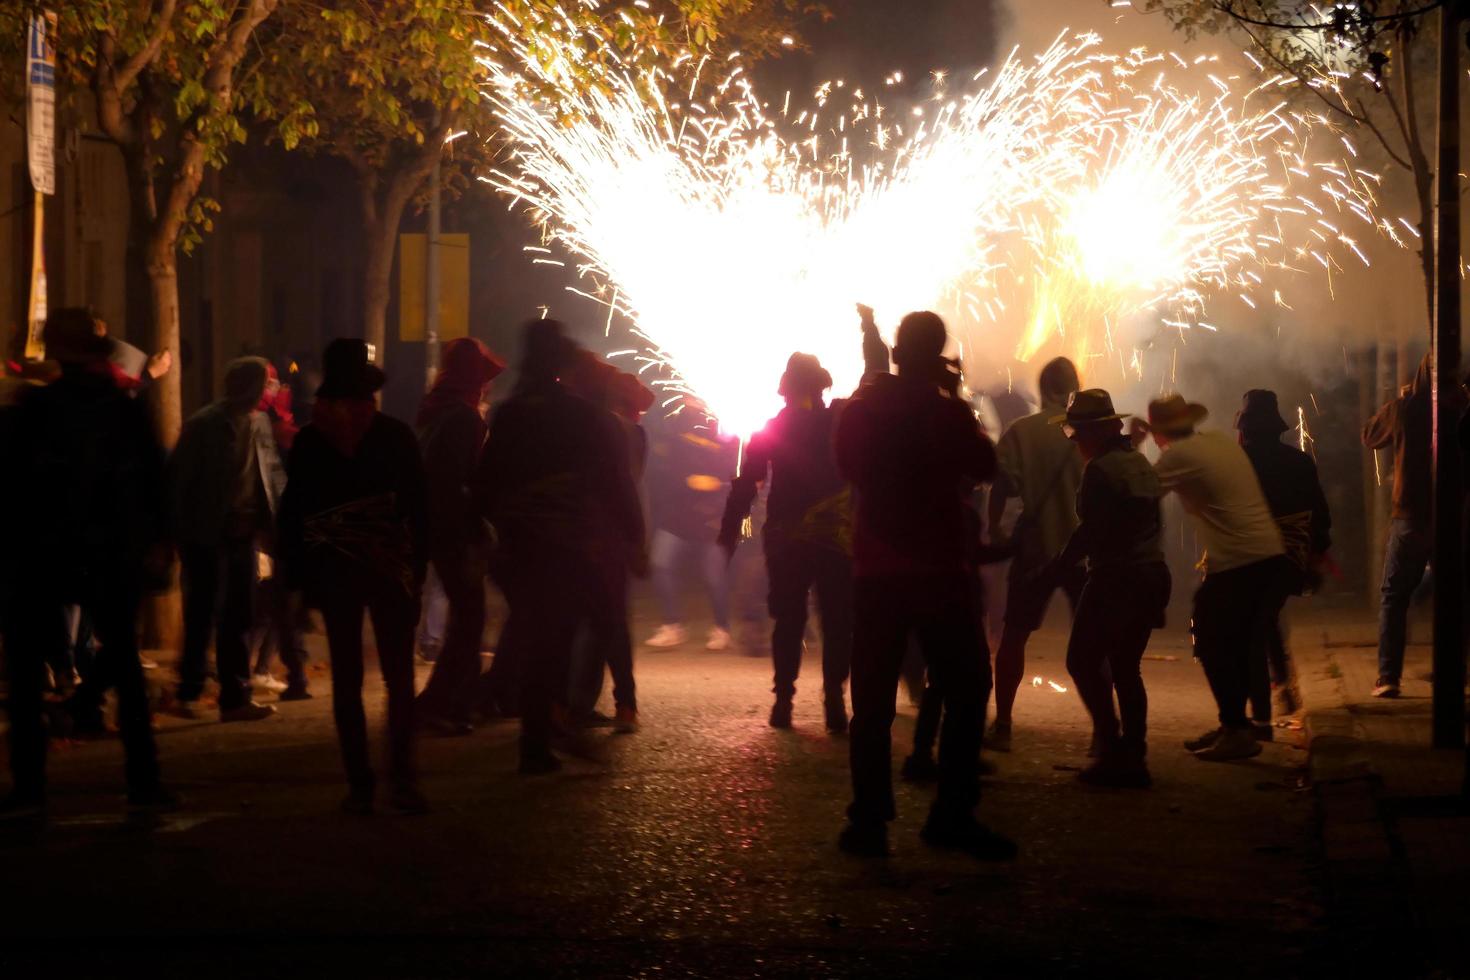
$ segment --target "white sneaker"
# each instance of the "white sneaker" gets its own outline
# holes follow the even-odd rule
[[[257,689],[277,693],[287,690],[287,684],[277,679],[269,673],[254,674],[252,680],[253,686]]]
[[[724,651],[729,649],[731,645],[731,634],[725,629],[717,626],[711,628],[707,638],[706,649],[710,651]]]
[[[682,645],[686,640],[686,632],[683,626],[679,624],[663,624],[657,630],[645,643],[646,646],[654,648],[669,648]]]

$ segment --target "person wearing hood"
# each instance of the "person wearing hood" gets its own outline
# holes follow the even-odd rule
[[[930,846],[960,850],[987,861],[1014,858],[1016,844],[980,824],[973,813],[980,797],[979,752],[990,685],[989,657],[975,614],[966,532],[968,497],[974,486],[996,476],[995,450],[968,406],[956,396],[961,377],[943,354],[949,336],[943,320],[931,311],[907,314],[898,327],[893,355],[897,376],[872,369],[838,420],[835,442],[838,470],[854,487],[855,620],[851,686],[850,763],[854,796],[838,846],[853,855],[879,857],[888,854],[887,825],[896,815],[891,768],[891,733],[899,674],[909,634],[916,634],[933,681],[942,692],[945,708],[939,760],[939,787],[921,836]],[[876,334],[865,326],[865,351]]]
[[[0,802],[0,816],[40,815],[46,803],[46,740],[42,696],[47,652],[65,643],[63,607],[76,603],[89,610],[101,646],[94,669],[101,680],[117,690],[120,735],[124,749],[128,804],[134,808],[170,807],[178,801],[161,786],[148,697],[138,650],[138,611],[145,592],[166,586],[169,565],[164,504],[164,458],[143,405],[118,389],[107,362],[111,342],[97,335],[91,313],[79,307],[52,310],[42,332],[49,356],[60,364],[60,376],[48,385],[28,388],[5,414],[2,438],[8,466],[26,478],[6,480],[1,488],[5,512],[16,518],[0,558],[0,623],[4,631],[9,688],[8,703],[12,793]]]
[[[365,342],[342,337],[329,343],[323,354],[323,380],[316,392],[312,421],[299,432],[288,460],[288,481],[281,503],[280,536],[281,573],[290,592],[321,611],[330,653],[334,717],[350,790],[342,805],[347,813],[366,815],[374,810],[376,781],[369,754],[362,691],[364,675],[363,614],[371,619],[387,697],[390,809],[402,813],[422,813],[429,807],[419,789],[414,756],[414,637],[428,557],[428,503],[423,458],[412,428],[379,412],[375,398],[385,379],[382,370],[370,362]]]
[[[205,685],[207,650],[213,626],[221,721],[256,721],[275,714],[275,707],[254,702],[250,658],[250,638],[254,624],[258,540],[270,536],[286,478],[268,419],[257,409],[267,386],[268,366],[262,358],[244,357],[230,363],[225,373],[224,396],[187,419],[168,465],[168,496],[172,530],[181,556],[185,636],[179,667],[176,712],[184,717],[198,717],[197,703]],[[304,686],[304,674],[296,682]]]
[[[562,379],[574,370],[575,345],[565,336],[561,323],[547,319],[526,324],[517,390],[493,414],[473,490],[480,514],[496,529],[503,561],[503,582],[512,607],[507,629],[520,622],[518,666],[522,675],[519,772],[526,775],[549,773],[561,767],[551,748],[553,704],[566,696],[572,650],[578,629],[597,615],[597,599],[605,593],[597,571],[642,553],[644,522],[625,437],[617,418],[568,390]]]
[[[1383,405],[1362,431],[1362,444],[1373,451],[1392,447],[1394,458],[1394,477],[1392,493],[1392,516],[1386,546],[1379,615],[1378,674],[1372,694],[1382,699],[1399,696],[1407,634],[1408,610],[1414,593],[1422,581],[1433,552],[1433,417],[1432,354],[1425,354],[1411,383],[1403,388],[1398,397]],[[1453,402],[1443,409],[1457,415],[1464,411],[1466,399],[1462,388],[1452,385]]]
[[[506,364],[479,340],[469,337],[452,339],[443,347],[440,369],[417,414],[417,433],[423,453],[429,503],[429,556],[448,599],[448,622],[443,646],[416,707],[420,724],[448,734],[467,734],[480,670],[480,650],[486,615],[485,583],[490,547],[488,532],[471,499],[470,484],[487,432],[481,408],[492,381],[502,373]]]
[[[998,751],[1010,751],[1013,706],[1025,672],[1025,648],[1030,635],[1040,627],[1053,594],[1059,585],[1074,611],[1087,576],[1080,563],[1054,579],[1043,579],[1037,575],[1062,549],[1079,522],[1073,505],[1081,482],[1082,458],[1052,419],[1063,413],[1080,386],[1076,365],[1066,358],[1056,358],[1045,365],[1039,376],[1041,411],[1015,421],[1003,434],[997,448],[999,474],[988,499],[988,526],[992,545],[1009,545],[1012,551],[1001,640],[995,659],[996,718],[984,744]],[[1022,507],[1008,542],[1000,532],[1007,499],[1019,497]]]
[[[852,640],[851,494],[837,467],[831,443],[841,405],[823,402],[833,380],[814,355],[792,353],[777,389],[787,406],[750,439],[740,473],[733,479],[717,541],[728,557],[733,557],[761,484],[771,481],[763,539],[769,583],[769,609],[773,622],[771,641],[775,701],[768,723],[775,728],[791,728],[795,685],[800,670],[810,591],[815,591],[822,630],[822,664],[825,725],[829,733],[844,734],[849,726],[843,691],[849,675]]]

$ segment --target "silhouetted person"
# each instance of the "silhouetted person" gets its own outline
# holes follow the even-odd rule
[[[166,584],[169,557],[165,542],[164,459],[142,404],[118,390],[107,361],[112,344],[97,332],[89,311],[65,307],[49,314],[43,336],[49,357],[60,363],[60,376],[48,385],[24,390],[0,428],[9,473],[25,477],[5,481],[6,512],[15,518],[0,560],[0,590],[9,681],[10,759],[14,785],[0,812],[38,812],[45,804],[46,737],[41,709],[46,655],[66,640],[63,607],[77,603],[89,611],[100,647],[95,667],[99,684],[117,689],[129,804],[136,807],[167,806],[175,799],[161,788],[148,701],[138,649],[137,614],[145,590]]]
[[[573,346],[555,320],[537,320],[526,325],[517,391],[493,413],[474,491],[482,514],[496,529],[504,556],[504,583],[512,608],[510,625],[519,622],[522,663],[520,773],[531,774],[555,771],[561,764],[551,750],[552,706],[566,692],[570,657],[577,630],[592,615],[600,562],[624,561],[643,535],[643,520],[623,432],[612,414],[571,393],[558,378],[572,366]]]
[[[887,823],[896,817],[891,774],[891,733],[899,673],[910,631],[917,633],[932,680],[944,693],[946,712],[940,750],[940,787],[922,836],[932,846],[962,849],[982,859],[1014,857],[1015,845],[976,822],[973,811],[979,797],[979,749],[990,685],[988,653],[976,627],[966,557],[964,497],[974,485],[995,476],[995,452],[968,406],[954,395],[960,379],[942,355],[948,337],[943,321],[934,313],[911,313],[900,324],[893,353],[898,375],[871,373],[847,405],[836,430],[838,469],[854,486],[855,637],[852,668],[851,768],[854,794],[839,844],[848,853],[877,856],[887,854]]]
[[[1252,716],[1260,734],[1267,734],[1272,716],[1272,686],[1278,687],[1284,713],[1293,713],[1296,708],[1288,656],[1281,623],[1281,612],[1289,595],[1302,595],[1316,588],[1320,563],[1331,545],[1331,516],[1314,461],[1306,452],[1282,442],[1281,437],[1290,428],[1280,413],[1275,391],[1253,390],[1247,392],[1235,421],[1240,443],[1250,460],[1281,535],[1289,567],[1285,568],[1275,607],[1269,611],[1254,651],[1251,700]]]
[[[197,717],[196,703],[204,688],[210,631],[214,628],[221,721],[254,721],[274,715],[275,707],[253,702],[250,655],[257,573],[256,541],[271,533],[285,478],[268,419],[257,410],[269,379],[266,361],[251,357],[234,360],[225,371],[224,396],[187,419],[168,465],[169,502],[172,529],[181,556],[185,630],[176,712],[186,717]]]
[[[825,721],[828,732],[846,733],[848,722],[843,690],[849,674],[852,640],[851,494],[837,467],[832,445],[839,405],[826,406],[822,396],[833,380],[814,355],[792,354],[777,389],[787,406],[749,441],[740,473],[732,484],[717,542],[729,557],[734,554],[761,484],[770,481],[763,541],[769,584],[775,702],[768,721],[773,728],[791,727],[792,703],[802,658],[810,592],[815,589],[822,630],[822,665]]]
[[[569,721],[582,726],[610,724],[616,734],[635,734],[640,728],[629,611],[629,574],[648,565],[645,541],[629,539],[610,522],[601,529],[609,537],[597,550],[594,565],[598,587],[592,595],[584,636],[575,658],[568,695]],[[621,371],[587,351],[580,351],[573,389],[578,395],[613,414],[622,433],[635,490],[641,482],[647,455],[646,434],[638,422],[653,403],[653,394],[634,377]],[[612,676],[615,714],[611,719],[595,710],[602,688],[604,671]]]
[[[253,687],[279,692],[280,701],[310,700],[306,670],[309,655],[302,637],[309,624],[303,622],[302,609],[290,607],[288,592],[276,567],[279,562],[279,547],[274,526],[257,544],[270,560],[270,570],[257,582],[256,623],[259,638],[252,678]],[[268,363],[268,381],[257,409],[268,421],[276,445],[277,459],[285,460],[299,431],[292,409],[292,390],[281,384],[275,366]],[[287,673],[287,681],[283,684],[270,673],[270,661],[278,653]]]
[[[988,525],[992,543],[1012,546],[1002,638],[995,657],[996,719],[985,740],[986,747],[1009,752],[1012,733],[1012,710],[1025,670],[1025,648],[1030,635],[1041,626],[1053,592],[1059,585],[1075,612],[1086,573],[1080,565],[1064,570],[1058,580],[1037,574],[1060,552],[1077,524],[1074,503],[1081,478],[1081,459],[1053,420],[1066,410],[1069,398],[1080,388],[1076,368],[1067,358],[1050,360],[1039,376],[1041,411],[1015,421],[1002,435],[997,448],[999,476],[990,493]],[[1009,497],[1020,497],[1022,508],[1008,542],[998,533]]]
[[[1076,610],[1067,653],[1067,667],[1093,723],[1097,759],[1078,775],[1085,782],[1101,785],[1142,788],[1152,784],[1146,764],[1147,699],[1140,666],[1152,630],[1163,626],[1172,584],[1162,551],[1161,486],[1154,468],[1122,431],[1122,416],[1115,413],[1110,395],[1099,388],[1075,393],[1061,424],[1086,463],[1075,500],[1078,527],[1043,576],[1043,583],[1054,583],[1086,559],[1086,580]]]
[[[374,806],[375,778],[370,760],[362,696],[364,611],[370,617],[387,695],[390,807],[401,812],[421,812],[428,807],[419,791],[414,756],[414,687],[413,642],[427,560],[427,495],[422,456],[412,428],[379,412],[374,397],[385,381],[381,370],[369,362],[366,343],[352,339],[332,340],[323,353],[323,380],[316,392],[312,421],[298,434],[288,461],[288,481],[281,507],[281,557],[288,586],[321,611],[330,651],[335,719],[350,791],[342,807],[351,813],[368,814]]]
[[[1175,393],[1149,403],[1147,426],[1163,453],[1154,467],[1164,491],[1177,493],[1184,508],[1191,517],[1206,554],[1206,576],[1194,595],[1192,619],[1196,653],[1204,668],[1218,710],[1219,727],[1185,743],[1186,748],[1203,761],[1228,761],[1256,756],[1261,748],[1245,711],[1251,687],[1251,649],[1276,600],[1285,563],[1281,537],[1248,457],[1236,441],[1221,433],[1195,430],[1208,411]],[[1143,426],[1134,430],[1141,437]]]
[[[1399,696],[1407,632],[1408,611],[1413,594],[1422,581],[1433,551],[1433,402],[1430,353],[1424,356],[1411,383],[1403,388],[1399,396],[1383,406],[1364,428],[1361,441],[1368,449],[1394,448],[1393,510],[1386,547],[1379,616],[1378,675],[1373,692],[1374,697],[1390,698]],[[1446,412],[1462,413],[1466,403],[1462,389],[1453,386],[1454,403],[1443,407]]]
[[[448,599],[448,621],[443,647],[418,702],[419,723],[447,734],[468,733],[480,670],[480,652],[486,617],[485,586],[491,543],[484,523],[473,501],[470,486],[487,433],[480,407],[493,380],[504,370],[504,362],[475,338],[456,338],[445,344],[436,381],[422,401],[417,418],[418,435],[423,452],[429,499],[429,554]]]

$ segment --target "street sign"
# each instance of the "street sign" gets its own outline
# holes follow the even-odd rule
[[[45,11],[31,18],[27,40],[27,114],[28,160],[31,181],[36,192],[47,195],[55,193],[55,141],[54,112],[56,96],[56,58],[53,43],[57,20],[55,12]]]

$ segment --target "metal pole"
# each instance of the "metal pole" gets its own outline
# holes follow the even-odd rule
[[[1436,303],[1433,339],[1433,390],[1434,530],[1433,744],[1443,749],[1465,746],[1465,733],[1464,556],[1462,534],[1462,477],[1457,435],[1459,419],[1451,407],[1457,403],[1453,393],[1460,381],[1461,257],[1458,173],[1460,168],[1459,125],[1459,72],[1460,18],[1457,2],[1441,7],[1436,256]]]
[[[439,357],[440,258],[438,253],[441,230],[441,160],[436,157],[431,177],[428,229],[426,240],[425,298],[426,390],[433,385],[437,373]]]

